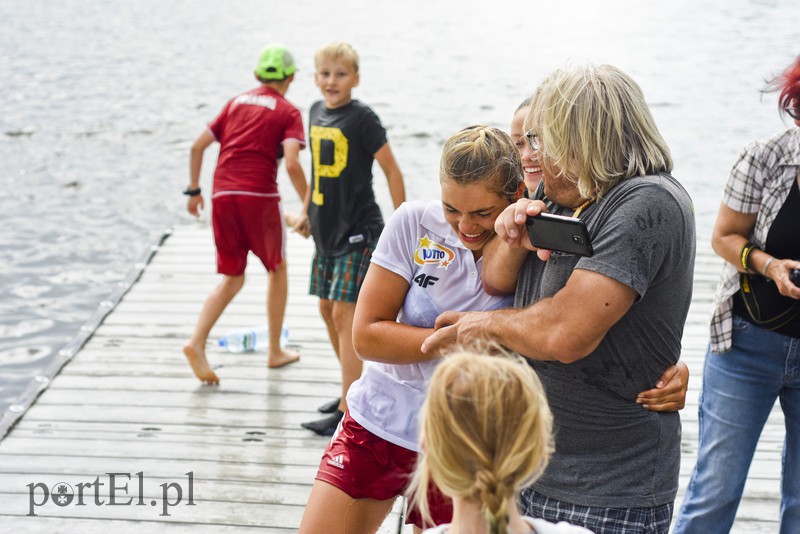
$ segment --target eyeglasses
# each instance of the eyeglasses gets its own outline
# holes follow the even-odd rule
[[[523,134],[531,150],[537,151],[540,150],[541,145],[539,137],[536,133],[530,130]]]
[[[800,120],[800,106],[796,106],[794,107],[790,107],[785,109],[786,113],[791,117],[796,120]]]

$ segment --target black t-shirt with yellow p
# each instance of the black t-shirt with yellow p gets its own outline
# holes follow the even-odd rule
[[[311,200],[308,213],[311,224],[311,233],[314,238],[318,253],[328,256],[338,256],[365,245],[369,241],[375,241],[383,227],[383,219],[375,198],[372,182],[372,166],[375,153],[387,142],[386,131],[375,112],[360,101],[354,100],[341,108],[327,109],[322,101],[315,102],[310,109],[310,124],[309,135],[312,159]]]

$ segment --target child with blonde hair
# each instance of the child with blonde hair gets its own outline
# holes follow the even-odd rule
[[[309,291],[319,298],[319,309],[327,328],[332,347],[341,365],[342,396],[320,407],[319,411],[330,414],[320,419],[302,423],[303,427],[323,436],[332,436],[347,407],[345,396],[351,383],[361,376],[362,365],[353,347],[352,328],[356,300],[370,264],[370,258],[385,224],[373,190],[373,162],[377,161],[386,178],[394,209],[405,200],[404,180],[390,146],[385,128],[376,113],[367,105],[353,97],[352,93],[360,81],[359,56],[353,47],[346,43],[331,43],[319,49],[315,55],[315,82],[323,98],[312,105],[309,112],[309,135],[312,160],[311,186],[305,202],[315,247]]]
[[[479,352],[461,351],[446,357],[433,374],[422,413],[421,446],[423,450],[409,490],[409,495],[424,496],[432,483],[453,500],[453,522],[424,532],[431,534],[448,533],[452,534],[587,533],[586,529],[564,523],[555,524],[521,515],[516,503],[516,496],[522,488],[533,483],[543,471],[553,450],[552,418],[541,383],[532,368],[520,358],[493,356]],[[429,515],[426,499],[415,499],[424,518]]]

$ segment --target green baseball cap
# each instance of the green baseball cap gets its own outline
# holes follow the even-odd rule
[[[255,75],[259,78],[263,80],[281,81],[293,74],[296,70],[293,58],[286,48],[277,44],[270,44],[262,52],[255,70]]]

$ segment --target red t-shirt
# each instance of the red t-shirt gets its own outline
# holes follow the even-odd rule
[[[282,144],[289,140],[297,140],[304,148],[305,142],[301,112],[270,86],[262,86],[237,96],[228,102],[217,117],[209,125],[210,132],[221,145],[213,182],[213,196],[219,194],[244,193],[278,197],[277,178],[278,159],[283,156]]]

